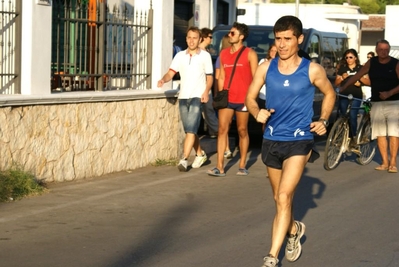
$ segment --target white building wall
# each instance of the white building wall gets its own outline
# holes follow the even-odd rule
[[[368,15],[362,14],[359,13],[359,7],[346,5],[332,5],[310,4],[300,4],[298,10],[298,17],[302,22],[304,28],[314,28],[323,31],[344,32],[348,34],[349,40],[349,47],[359,50],[360,44],[359,39],[360,25],[360,21],[368,19]],[[296,15],[296,4],[253,4],[247,3],[245,4],[239,4],[238,8],[246,9],[246,14],[242,16],[238,16],[238,21],[250,25],[269,25],[273,26],[276,21],[281,17],[285,15]]]
[[[51,69],[51,25],[52,7],[48,5],[40,5],[36,4],[36,1],[23,1],[22,8],[22,36],[23,40],[21,46],[21,94],[24,95],[49,94],[51,91],[50,87]]]
[[[385,32],[385,39],[389,41],[392,47],[397,47],[399,50],[399,36],[398,31],[399,25],[399,21],[398,17],[399,13],[399,5],[387,5],[386,8]]]
[[[172,50],[173,34],[173,24],[174,4],[174,0],[152,0],[152,5],[154,12],[153,35],[153,39],[152,70],[151,77],[152,89],[158,90],[157,85],[158,80],[161,79],[164,74],[168,69],[171,62],[173,49]],[[150,1],[136,1],[135,6],[135,10],[140,10],[147,11],[150,7]],[[172,83],[170,82],[163,86],[163,89],[171,89]]]
[[[203,28],[205,27],[210,28],[210,21],[211,23],[210,16],[211,4],[209,0],[196,0],[195,2],[196,10],[198,10],[198,15],[199,13],[198,20],[198,26],[199,28]]]

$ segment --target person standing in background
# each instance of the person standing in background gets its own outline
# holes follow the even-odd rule
[[[218,81],[220,73],[220,56],[218,56],[215,63],[214,67],[215,71],[214,86],[214,93],[216,96],[216,92],[218,91]],[[224,154],[224,158],[229,159],[233,158],[233,154],[231,150],[230,151],[230,146],[229,137],[227,133],[226,146],[226,148]],[[228,35],[224,35],[221,41],[221,46],[220,51],[230,47],[231,45],[229,42],[229,37]],[[231,120],[230,123],[231,125]]]
[[[277,48],[275,44],[271,44],[268,50],[268,52],[266,58],[262,58],[259,62],[259,65],[266,61],[269,61],[276,57],[277,53]],[[265,106],[266,94],[266,89],[265,85],[263,85],[259,93],[260,104],[261,106]]]
[[[367,99],[371,98],[371,87],[368,85],[363,85],[362,87],[363,99]],[[367,53],[367,61],[371,59],[371,58],[375,56],[375,53],[372,51],[371,51]]]
[[[382,159],[382,163],[374,169],[380,171],[387,171],[390,173],[398,173],[396,160],[399,146],[399,60],[389,56],[391,46],[387,40],[379,40],[376,44],[376,50],[377,56],[369,59],[364,66],[341,87],[339,91],[344,91],[349,86],[357,82],[363,76],[368,74],[371,85],[371,98],[372,104],[371,117],[372,139],[377,139],[377,143]]]
[[[249,113],[245,104],[245,97],[254,74],[258,65],[258,58],[256,52],[250,48],[244,47],[243,43],[249,34],[249,29],[247,25],[241,23],[235,22],[232,27],[229,33],[229,41],[232,47],[222,50],[220,54],[220,73],[218,81],[218,90],[228,89],[228,104],[227,108],[219,109],[219,125],[217,149],[217,166],[206,173],[212,176],[225,176],[224,167],[224,153],[226,149],[226,141],[228,137],[228,133],[233,116],[236,115],[236,120],[239,138],[239,148],[240,156],[239,167],[237,175],[248,175],[249,173],[246,167],[247,154],[249,145],[248,124]],[[241,49],[244,49],[236,64],[235,61]],[[232,76],[232,71],[235,64],[237,66],[234,75]],[[230,88],[228,88],[231,76],[232,78]]]
[[[174,36],[173,39],[173,49],[172,60],[178,52],[182,51],[182,48],[180,46],[176,45],[176,40]],[[173,76],[173,80],[180,80],[180,75],[181,74],[177,73]]]
[[[212,86],[213,80],[213,69],[211,57],[209,53],[199,48],[200,40],[200,30],[196,27],[190,27],[187,32],[186,39],[188,47],[187,49],[176,54],[172,61],[169,69],[164,75],[161,80],[158,81],[157,86],[162,87],[165,83],[170,81],[178,71],[181,77],[181,85],[178,98],[179,100],[179,110],[181,119],[185,133],[185,137],[183,149],[183,156],[177,167],[181,171],[188,171],[188,158],[193,148],[197,154],[191,168],[200,168],[207,159],[207,155],[201,148],[199,139],[197,134],[201,118],[201,104],[206,103],[209,99],[209,92]]]
[[[358,58],[358,52],[354,49],[349,49],[344,52],[344,56],[345,62],[338,67],[337,74],[335,81],[335,86],[340,86],[344,85],[349,77],[356,74],[360,70],[362,66]],[[353,99],[352,102],[352,108],[350,112],[350,134],[351,142],[350,144],[353,149],[356,145],[356,139],[355,139],[357,128],[357,117],[361,103],[361,100]],[[346,96],[350,94],[354,97],[359,99],[363,99],[363,93],[361,87],[363,85],[370,85],[370,81],[368,75],[364,75],[354,84],[350,86],[344,91],[340,93]],[[340,115],[345,115],[350,101],[350,100],[346,97],[339,96],[339,111]]]
[[[205,123],[206,124],[209,135],[212,138],[216,138],[218,134],[218,119],[217,119],[215,111],[213,107],[213,96],[212,91],[211,89],[208,102],[206,102],[203,106],[203,115]],[[211,45],[213,37],[212,34],[212,30],[208,28],[202,28],[201,31],[201,42],[199,46],[202,50],[209,52],[207,48]]]
[[[172,58],[174,58],[177,53],[183,50],[182,49],[180,46],[179,46],[175,44],[175,38],[173,38],[173,51]]]
[[[367,53],[367,60],[368,60],[375,56],[375,53],[372,51],[371,51]]]

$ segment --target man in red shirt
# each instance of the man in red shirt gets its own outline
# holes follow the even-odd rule
[[[246,168],[246,161],[249,144],[248,128],[248,122],[249,114],[245,104],[245,100],[248,89],[258,65],[258,58],[256,52],[250,48],[244,47],[243,43],[249,34],[248,26],[244,24],[235,22],[232,27],[229,33],[229,42],[232,46],[221,51],[220,56],[220,74],[218,80],[218,90],[228,89],[228,104],[227,108],[219,109],[219,117],[217,153],[217,166],[206,173],[212,176],[225,176],[224,167],[224,154],[226,147],[228,131],[234,115],[235,115],[239,137],[239,148],[240,154],[239,169],[236,175],[248,175],[248,171]],[[230,87],[228,87],[235,61],[241,49],[244,49],[239,58],[235,70]]]

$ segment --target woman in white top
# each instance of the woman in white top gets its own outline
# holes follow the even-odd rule
[[[264,58],[259,61],[259,65],[266,61],[269,61],[277,56],[277,48],[275,44],[271,44],[268,50],[268,52],[266,58]],[[264,101],[262,101],[261,104],[263,104],[263,108],[265,103],[264,102],[266,98],[266,89],[265,85],[263,85],[259,93],[259,98]]]

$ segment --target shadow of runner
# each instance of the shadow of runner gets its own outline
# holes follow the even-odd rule
[[[321,199],[326,187],[325,183],[323,183],[320,179],[306,175],[309,169],[305,168],[304,172],[300,181],[297,187],[294,197],[294,216],[295,220],[302,221],[309,209],[313,209],[317,207],[316,199]]]
[[[327,185],[320,180],[320,179],[306,175],[309,169],[305,167],[305,169],[296,190],[293,201],[294,205],[293,207],[294,211],[294,219],[298,221],[302,221],[309,210],[317,207],[316,199],[321,199]],[[286,242],[284,242],[279,254],[279,258],[281,259],[285,257],[285,248]],[[301,239],[301,244],[304,244],[306,241],[306,231],[304,235]]]
[[[110,267],[122,267],[133,266],[137,267],[142,266],[148,266],[147,260],[151,258],[154,255],[158,255],[179,235],[179,226],[185,224],[188,219],[199,210],[199,205],[193,202],[193,197],[191,194],[187,194],[187,202],[180,205],[168,212],[164,220],[160,220],[156,227],[152,231],[148,233],[145,240],[139,241],[137,245],[133,245],[132,249],[126,252],[124,257],[108,265]]]

